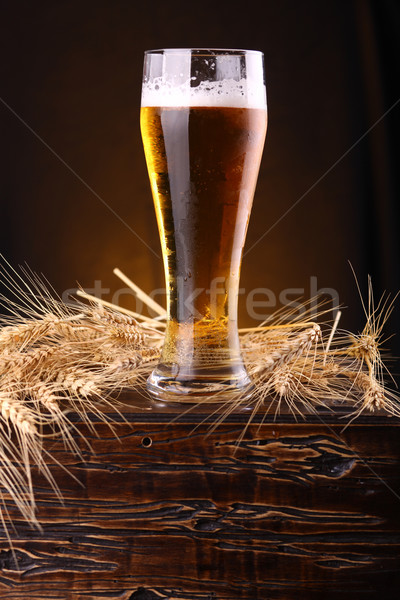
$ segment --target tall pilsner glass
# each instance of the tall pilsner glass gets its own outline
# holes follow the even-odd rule
[[[166,49],[145,52],[141,116],[141,130],[161,241],[167,290],[167,318],[165,339],[159,364],[148,379],[148,390],[163,401],[190,401],[225,391],[229,394],[245,394],[251,385],[241,356],[237,324],[237,304],[241,259],[266,134],[267,112],[262,53],[256,51],[196,49]]]

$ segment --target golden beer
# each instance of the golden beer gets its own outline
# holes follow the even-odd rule
[[[166,399],[188,399],[228,388],[242,389],[250,384],[241,359],[237,328],[237,299],[242,252],[249,220],[266,131],[267,117],[266,107],[226,106],[143,106],[141,110],[141,129],[162,247],[166,281],[168,317],[165,340],[160,363],[148,382],[150,391]]]

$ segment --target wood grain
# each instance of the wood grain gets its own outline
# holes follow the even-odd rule
[[[46,447],[70,474],[53,463],[52,472],[64,495],[64,506],[60,504],[39,472],[34,475],[39,519],[44,530],[38,533],[22,521],[9,499],[5,501],[16,526],[13,542],[19,569],[3,535],[0,547],[0,598],[21,599],[48,599],[197,600],[283,599],[288,600],[397,598],[400,579],[400,441],[398,421],[381,416],[367,417],[343,430],[343,420],[327,413],[296,423],[290,414],[250,425],[239,445],[238,440],[248,419],[248,413],[234,413],[211,434],[203,418],[212,412],[210,407],[188,413],[173,423],[177,407],[155,407],[146,412],[137,407],[137,397],[124,411],[124,419],[116,415],[115,433],[105,424],[95,423],[96,436],[81,423],[75,423],[93,447],[92,453],[81,443],[83,460],[66,452],[59,441],[48,440]]]

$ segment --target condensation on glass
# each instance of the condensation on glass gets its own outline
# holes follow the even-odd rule
[[[236,394],[245,395],[251,384],[241,356],[237,323],[237,305],[241,260],[265,138],[267,123],[267,110],[262,53],[256,51],[197,49],[148,50],[145,55],[141,110],[141,127],[146,159],[162,247],[167,293],[167,318],[165,340],[159,363],[148,380],[148,390],[163,401],[190,401],[214,395],[224,399]]]

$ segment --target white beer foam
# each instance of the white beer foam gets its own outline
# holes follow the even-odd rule
[[[244,108],[267,108],[265,84],[256,84],[250,79],[242,79],[238,81],[233,79],[226,79],[219,81],[203,81],[197,86],[191,86],[189,80],[180,85],[173,85],[161,77],[156,77],[150,82],[143,82],[141,107],[161,106],[166,107],[221,107]]]

